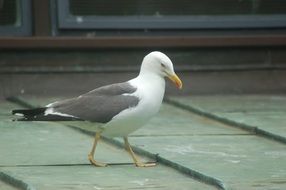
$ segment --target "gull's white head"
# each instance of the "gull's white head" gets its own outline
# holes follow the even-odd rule
[[[145,56],[142,63],[140,71],[140,75],[142,73],[153,73],[162,77],[168,77],[171,81],[175,83],[178,88],[181,89],[182,87],[182,83],[180,79],[176,74],[173,67],[173,64],[169,57],[165,55],[165,54],[158,51],[154,51]]]

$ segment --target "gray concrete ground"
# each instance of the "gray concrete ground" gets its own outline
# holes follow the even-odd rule
[[[111,142],[102,141],[96,153],[96,158],[101,161],[114,164],[104,168],[96,168],[88,164],[87,155],[92,144],[92,136],[59,123],[35,122],[11,122],[10,110],[20,106],[7,101],[2,101],[0,105],[0,169],[1,189],[15,189],[6,183],[15,184],[19,189],[159,189],[260,189],[286,189],[286,149],[284,139],[286,138],[285,129],[285,96],[242,96],[211,96],[171,97],[162,107],[159,114],[146,125],[131,135],[130,141],[137,151],[146,154],[141,158],[146,161],[157,159],[158,165],[152,168],[137,168],[133,166],[130,158],[124,150],[116,145],[122,143],[121,138]],[[29,97],[24,100],[35,105],[43,105],[57,98],[42,99]],[[269,133],[259,133],[251,129],[255,127]],[[271,135],[280,137],[271,139]],[[8,175],[11,179],[7,180]]]

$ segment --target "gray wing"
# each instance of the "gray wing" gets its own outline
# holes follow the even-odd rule
[[[123,82],[125,83],[118,83],[105,86],[101,87],[100,87],[89,92],[83,95],[111,95],[109,96],[116,95],[121,95],[126,93],[131,94],[137,90],[134,86],[131,85],[127,82]]]
[[[89,92],[76,98],[69,99],[54,103],[49,107],[52,107],[54,112],[69,115],[81,119],[94,122],[105,123],[109,121],[116,115],[122,111],[128,108],[136,106],[139,102],[139,98],[130,94],[136,91],[136,88],[132,86],[127,82],[123,83],[114,84],[102,87]]]

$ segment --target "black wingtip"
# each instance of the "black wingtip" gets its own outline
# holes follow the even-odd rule
[[[83,121],[83,119],[78,118],[74,117],[64,116],[49,114],[45,115],[46,107],[41,107],[43,108],[25,109],[20,109],[12,110],[12,114],[17,116],[21,116],[18,118],[12,120],[14,121]]]
[[[20,118],[16,119],[15,118],[11,120],[14,122],[21,121],[28,121],[28,119],[23,117],[24,118]]]
[[[14,114],[19,113],[18,110],[12,110],[11,114],[12,112],[12,115],[16,115]]]
[[[20,109],[12,110],[12,114],[15,115],[20,116],[20,118],[17,118],[12,121],[30,121],[34,120],[36,116],[43,115],[45,111],[48,108],[43,107],[43,108],[26,109]]]

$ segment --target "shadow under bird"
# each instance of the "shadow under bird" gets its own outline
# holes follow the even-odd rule
[[[97,88],[87,93],[77,97],[54,102],[49,104],[44,107],[31,109],[20,109],[12,111],[13,115],[22,116],[16,120],[21,121],[58,121],[81,122],[88,128],[96,132],[94,142],[91,151],[88,155],[89,162],[96,166],[106,166],[107,164],[99,162],[94,159],[94,155],[97,143],[102,135],[110,137],[123,137],[126,149],[131,156],[136,166],[143,167],[154,166],[156,163],[144,163],[140,162],[134,153],[128,141],[128,135],[141,127],[153,117],[159,111],[165,92],[165,77],[168,77],[180,90],[182,87],[182,83],[178,76],[175,74],[172,62],[166,55],[158,51],[154,51],[145,56],[141,65],[140,73],[137,77],[125,82],[113,84]],[[101,123],[99,128],[97,123]]]

